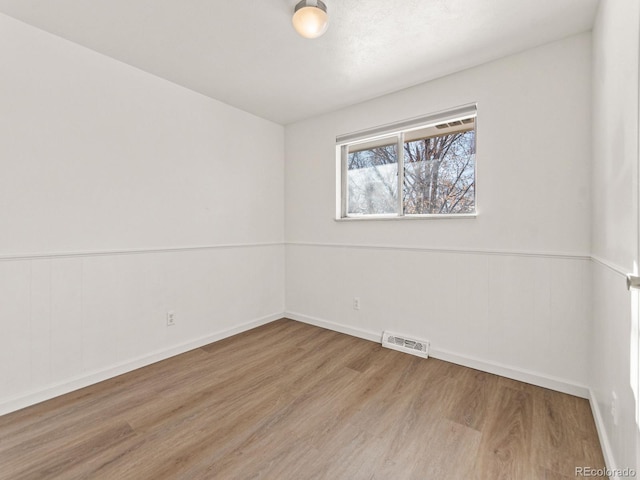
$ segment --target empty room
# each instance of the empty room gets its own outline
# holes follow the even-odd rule
[[[635,478],[640,476],[640,0],[247,0],[0,0],[0,480],[71,479],[559,480],[577,478]]]

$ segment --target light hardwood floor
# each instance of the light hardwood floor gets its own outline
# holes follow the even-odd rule
[[[377,479],[381,480],[554,479],[575,478],[575,466],[605,467],[588,401],[434,359],[423,359],[386,349],[374,343],[285,319],[253,330],[0,418],[0,479],[257,479]]]

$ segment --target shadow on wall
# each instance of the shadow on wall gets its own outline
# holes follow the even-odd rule
[[[640,329],[639,325],[640,319],[640,290],[636,289],[631,289],[630,299],[631,303],[630,336],[630,363],[629,367],[630,375],[629,379],[635,402],[635,427],[637,440],[636,445],[640,445]],[[640,452],[636,452],[636,466],[640,471]],[[637,262],[634,262],[634,275],[638,275],[639,267]]]

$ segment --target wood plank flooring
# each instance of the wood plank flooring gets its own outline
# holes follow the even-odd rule
[[[433,359],[421,359],[335,332],[284,319],[0,418],[0,479],[282,479],[415,480],[436,479],[545,480],[575,478],[575,466],[605,467],[589,404],[585,400]]]

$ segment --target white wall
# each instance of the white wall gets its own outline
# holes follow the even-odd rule
[[[636,412],[638,397],[638,357],[637,292],[630,294],[625,289],[624,273],[637,271],[638,247],[638,92],[639,86],[638,65],[640,34],[640,4],[635,0],[601,0],[593,32],[593,146],[592,245],[594,260],[591,271],[593,279],[593,320],[589,379],[606,455],[611,467],[640,469],[640,439],[638,418]],[[611,392],[616,392],[619,402],[619,419],[616,425],[611,414]]]
[[[430,340],[434,355],[582,395],[586,395],[590,286],[589,282],[590,212],[591,36],[585,33],[338,111],[287,126],[285,134],[286,172],[286,302],[288,316],[376,339],[384,328]],[[335,136],[472,102],[478,103],[477,151],[478,167],[478,218],[450,220],[335,222]],[[361,311],[352,310],[352,297],[361,297]]]
[[[280,317],[284,307],[283,188],[283,127],[248,114],[6,17],[0,14],[0,310],[0,413],[256,324]],[[177,325],[169,328],[164,324],[167,309],[176,311]]]

